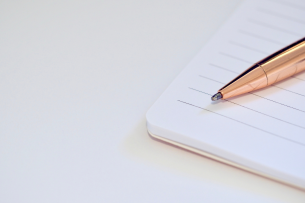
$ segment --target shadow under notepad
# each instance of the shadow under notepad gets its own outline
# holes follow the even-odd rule
[[[221,187],[235,188],[239,190],[243,190],[269,198],[283,201],[284,202],[290,202],[292,201],[285,196],[285,192],[294,193],[295,200],[305,198],[305,193],[296,189],[278,183],[227,165],[218,162],[210,159],[173,146],[153,139],[147,134],[146,121],[144,118],[140,122],[129,135],[127,135],[120,146],[120,150],[123,156],[127,158],[149,166],[156,169],[174,174],[181,177],[186,177],[193,180],[206,182]]]

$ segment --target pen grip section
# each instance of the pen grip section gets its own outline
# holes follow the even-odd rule
[[[223,95],[223,99],[226,99],[232,97],[249,92],[259,89],[260,89],[267,86],[267,78],[265,73],[262,68],[258,66],[258,67],[248,69],[251,71],[246,71],[242,74],[229,83],[231,84],[223,88],[218,91]]]

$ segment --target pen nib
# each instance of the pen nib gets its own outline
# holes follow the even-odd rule
[[[216,101],[222,98],[222,94],[219,92],[217,93],[211,97],[212,102],[213,101]]]

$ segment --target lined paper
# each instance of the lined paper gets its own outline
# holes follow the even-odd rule
[[[228,21],[181,73],[150,109],[147,114],[148,130],[154,134],[219,156],[270,175],[292,184],[305,188],[305,76],[304,72],[263,89],[223,101],[213,103],[210,98],[224,85],[246,69],[263,58],[305,36],[305,5],[304,1],[270,0],[266,1],[248,0],[243,3]]]

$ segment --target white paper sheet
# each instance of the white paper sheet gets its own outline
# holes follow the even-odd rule
[[[180,74],[151,108],[147,114],[148,130],[153,134],[211,153],[242,165],[259,171],[273,177],[298,186],[305,188],[305,72],[281,82],[260,90],[224,101],[212,103],[210,97],[214,94],[225,84],[256,62],[270,54],[305,36],[305,1],[293,1],[271,0],[267,1],[249,0],[242,4],[228,21]]]

